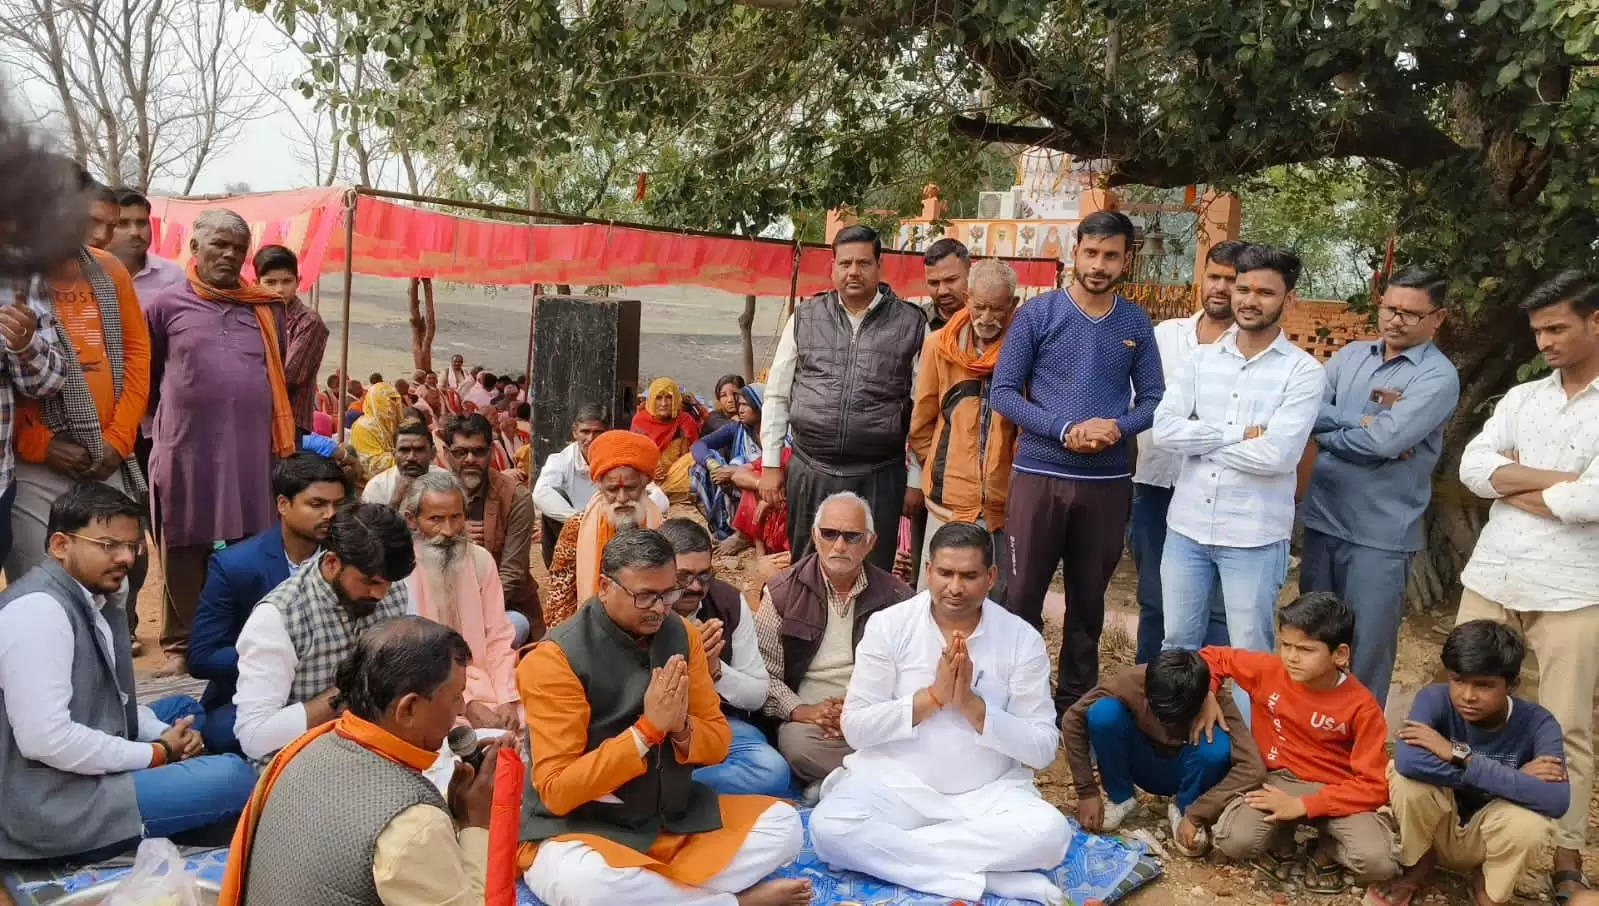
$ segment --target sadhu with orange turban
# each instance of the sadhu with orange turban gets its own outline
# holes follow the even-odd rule
[[[549,571],[550,596],[544,607],[545,623],[550,629],[569,618],[581,604],[595,596],[601,568],[601,555],[608,542],[621,532],[636,528],[657,529],[665,516],[646,493],[659,460],[660,452],[648,436],[615,429],[598,436],[591,444],[588,455],[595,492],[581,516],[568,520],[557,542]]]

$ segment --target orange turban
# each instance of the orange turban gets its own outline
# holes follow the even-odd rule
[[[658,463],[660,452],[649,438],[629,431],[611,430],[602,434],[591,443],[589,451],[590,475],[592,481],[598,481],[605,474],[619,467],[628,466],[638,470],[648,478],[652,477]]]

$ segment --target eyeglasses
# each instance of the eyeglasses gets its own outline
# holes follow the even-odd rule
[[[475,458],[479,459],[486,458],[490,455],[490,450],[487,446],[481,447],[472,447],[452,446],[447,450],[451,456],[456,459]]]
[[[664,606],[669,609],[682,599],[685,590],[680,587],[675,587],[664,592],[636,592],[628,588],[614,577],[607,575],[608,579],[620,589],[631,596],[635,607],[642,610],[649,610]]]
[[[96,545],[108,556],[113,556],[120,551],[126,550],[135,558],[144,555],[147,546],[143,540],[128,542],[96,538],[76,533],[65,533],[72,537]]]
[[[834,543],[841,539],[850,545],[860,544],[868,537],[868,533],[860,531],[848,531],[826,528],[818,528],[817,531],[823,541],[827,543]]]
[[[1436,312],[1437,308],[1421,313],[1411,311],[1387,305],[1378,307],[1379,319],[1383,320],[1398,319],[1404,326],[1415,326],[1424,318]]]
[[[714,577],[713,571],[708,571],[692,573],[684,572],[679,572],[678,575],[679,584],[685,587],[691,584],[697,584],[702,587],[707,587],[712,581]]]

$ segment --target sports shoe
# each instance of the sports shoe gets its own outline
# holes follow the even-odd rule
[[[1138,801],[1135,797],[1131,797],[1127,800],[1119,803],[1106,801],[1101,824],[1102,830],[1107,832],[1117,830],[1128,816],[1138,808]]]
[[[1195,836],[1195,845],[1191,847],[1184,846],[1181,841],[1179,829],[1184,819],[1174,800],[1168,803],[1168,819],[1172,836],[1172,841],[1174,848],[1183,855],[1189,858],[1197,858],[1203,856],[1210,847],[1209,830],[1201,826]]]

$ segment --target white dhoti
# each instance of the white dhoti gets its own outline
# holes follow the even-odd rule
[[[1031,783],[1031,771],[1009,775],[971,791],[953,795],[941,794],[904,773],[892,779],[880,770],[854,771],[847,765],[827,779],[821,801],[811,815],[810,830],[815,851],[830,867],[857,871],[896,884],[951,899],[978,902],[985,893],[1058,905],[1064,897],[1043,872],[1062,863],[1071,835],[1066,817],[1041,797]]]
[[[610,906],[617,903],[632,906],[736,906],[738,894],[756,885],[775,870],[793,861],[803,847],[803,828],[797,811],[788,803],[778,802],[769,807],[754,824],[731,863],[699,888],[687,888],[643,867],[614,868],[594,849],[580,842],[547,842],[539,845],[535,859],[523,878],[534,895],[549,906]]]

